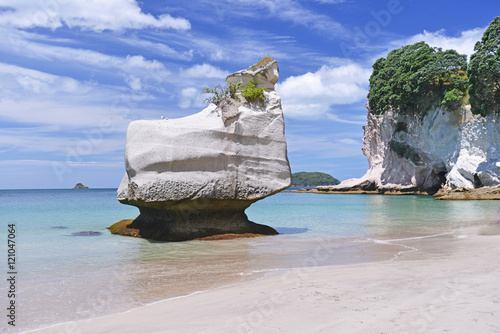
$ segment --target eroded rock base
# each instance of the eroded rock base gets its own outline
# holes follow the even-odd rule
[[[278,231],[268,226],[254,223],[250,221],[244,211],[238,210],[184,210],[158,209],[144,207],[140,207],[140,215],[134,220],[124,220],[113,225],[109,228],[111,233],[134,236],[149,239],[161,241],[183,241],[197,239],[226,234],[229,235],[241,234],[264,235],[277,235]]]

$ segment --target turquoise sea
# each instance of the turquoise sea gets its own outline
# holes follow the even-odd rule
[[[74,320],[85,319],[126,311],[153,302],[259,278],[267,272],[278,269],[314,266],[352,264],[361,262],[390,260],[406,249],[391,241],[449,233],[455,229],[476,224],[500,224],[500,206],[498,201],[437,201],[430,197],[414,196],[354,195],[336,195],[280,193],[253,204],[246,212],[251,221],[272,226],[279,231],[280,235],[260,238],[218,241],[194,241],[175,243],[156,242],[135,238],[111,235],[106,227],[122,219],[133,218],[138,214],[137,208],[120,204],[116,199],[116,189],[92,189],[88,190],[0,190],[1,252],[7,254],[8,224],[16,224],[16,328],[11,328],[4,319],[0,324],[0,333],[16,333]],[[7,306],[7,286],[1,285],[2,299]],[[4,275],[7,275],[7,256],[4,256]]]

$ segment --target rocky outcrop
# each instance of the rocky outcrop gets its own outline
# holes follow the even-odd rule
[[[498,186],[485,187],[470,189],[472,188],[440,189],[434,196],[439,200],[500,200],[500,185],[496,185]]]
[[[259,87],[264,87],[265,101],[257,102],[228,99],[217,105],[212,104],[199,113],[179,119],[145,120],[131,122],[128,128],[125,155],[126,172],[117,192],[117,198],[121,203],[139,207],[140,215],[125,228],[137,229],[142,237],[159,240],[172,241],[186,240],[220,234],[236,233],[277,234],[271,227],[250,222],[244,212],[251,204],[290,186],[291,180],[284,130],[284,122],[280,97],[274,90],[274,85],[278,79],[278,65],[274,60],[264,65],[234,73],[227,78],[228,84],[237,81],[242,81],[237,97],[251,77]]]
[[[479,188],[485,186],[495,186],[500,184],[500,116],[492,115],[486,117],[474,116],[470,113],[470,105],[450,111],[439,108],[432,108],[420,116],[409,112],[389,110],[381,115],[374,115],[368,112],[367,124],[364,128],[364,143],[363,152],[369,161],[369,171],[360,179],[346,180],[337,186],[317,188],[322,191],[368,191],[382,193],[402,193],[433,194],[443,187],[448,189],[465,188]]]
[[[81,183],[77,183],[72,189],[89,189],[89,187]]]

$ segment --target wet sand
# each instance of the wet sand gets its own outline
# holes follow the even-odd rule
[[[435,237],[384,241],[401,249],[397,258],[387,261],[348,265],[334,265],[322,267],[299,267],[295,269],[272,271],[261,279],[159,302],[123,313],[99,318],[69,323],[33,332],[34,333],[278,333],[416,333],[441,332],[464,333],[491,333],[500,332],[500,247],[500,230],[498,226],[471,226]],[[315,257],[311,255],[308,265],[314,264]]]

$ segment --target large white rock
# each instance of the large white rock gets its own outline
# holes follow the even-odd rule
[[[272,88],[277,79],[277,63],[273,62],[258,70],[237,72],[241,77],[257,76],[261,81],[267,77],[271,78],[264,93],[265,101],[252,103],[229,100],[217,106],[212,104],[197,114],[178,119],[134,121],[129,125],[125,151],[126,173],[116,194],[121,203],[138,206],[142,213],[133,225],[142,222],[154,230],[153,225],[170,225],[167,232],[172,236],[151,237],[163,240],[181,240],[213,234],[253,232],[258,233],[257,229],[251,227],[243,212],[251,203],[289,187],[291,183],[291,176],[284,133],[284,122],[280,97]],[[239,220],[238,224],[232,224],[229,220]]]
[[[441,108],[432,108],[422,116],[416,116],[411,113],[388,111],[382,115],[373,115],[369,111],[365,128],[363,153],[368,157],[369,169],[361,179],[351,179],[329,188],[334,189],[361,188],[383,191],[392,190],[433,192],[440,188],[442,184],[449,188],[484,186],[494,186],[500,184],[500,116],[491,115],[486,117],[474,116],[470,113],[470,105],[453,111],[448,111]]]

